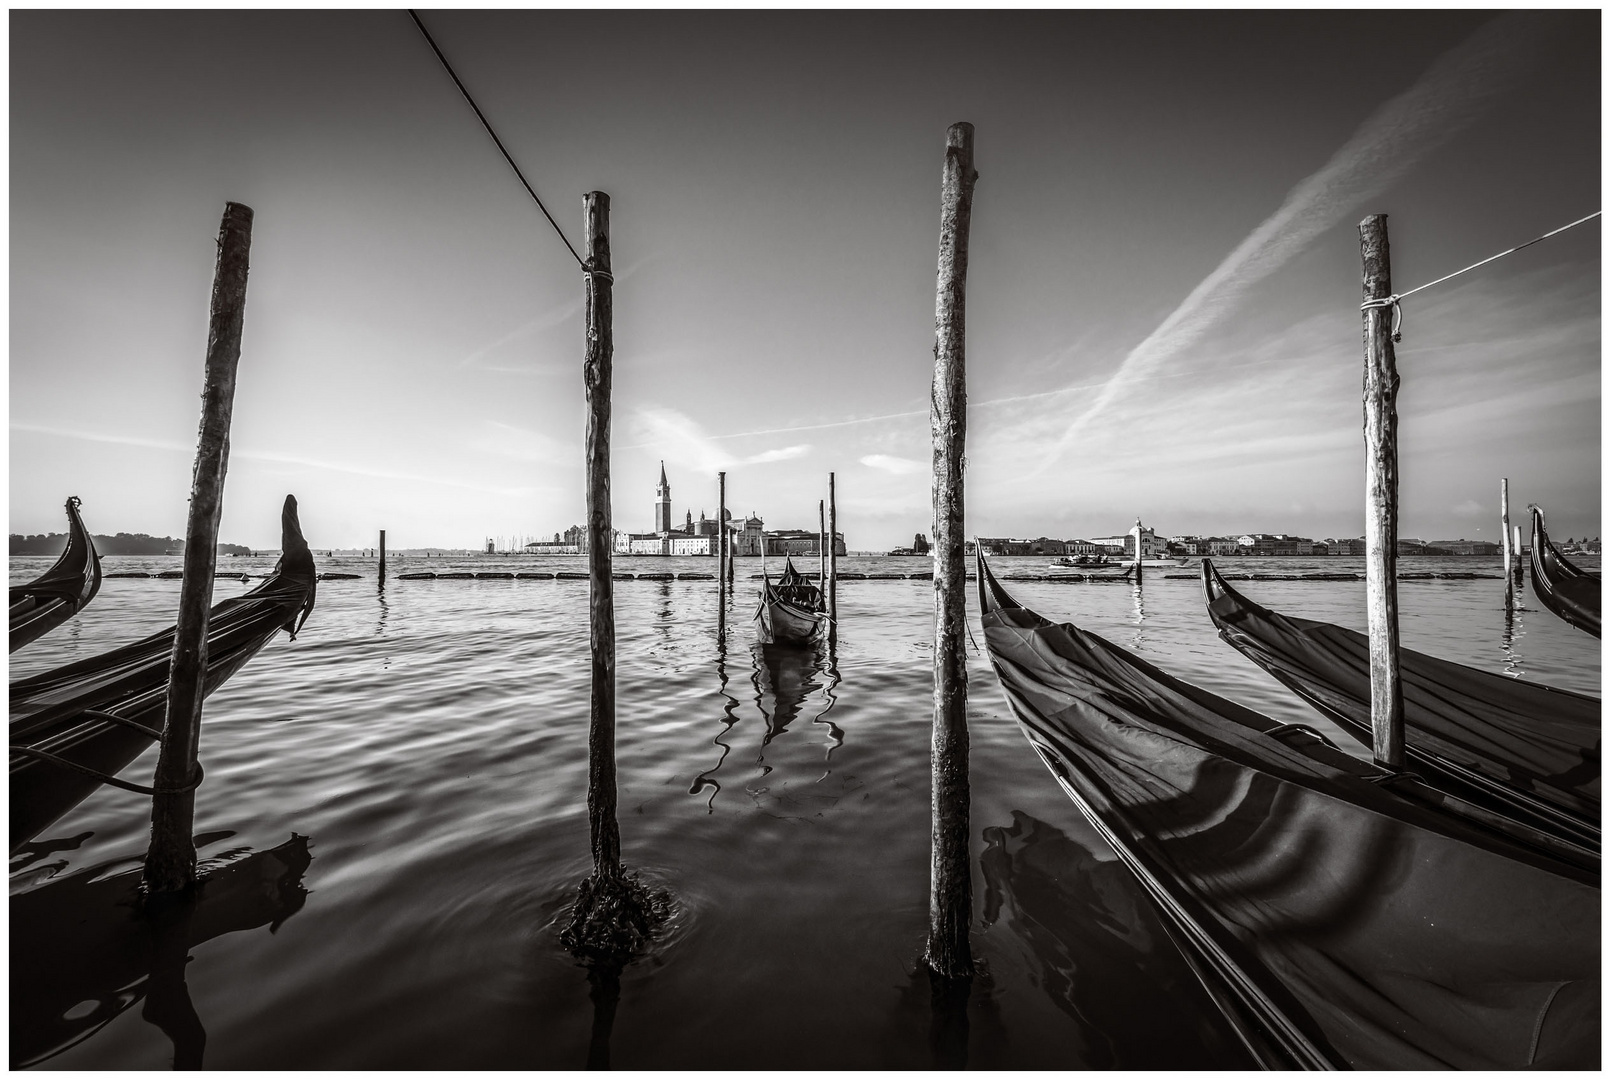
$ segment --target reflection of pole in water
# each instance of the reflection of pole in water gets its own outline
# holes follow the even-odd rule
[[[192,902],[184,901],[173,905],[172,909],[152,916],[153,934],[150,972],[142,1018],[158,1028],[170,1039],[174,1048],[173,1066],[175,1070],[197,1070],[202,1068],[206,1033],[189,994],[185,973],[189,950],[191,921],[195,906]]]
[[[1516,645],[1517,639],[1525,635],[1525,626],[1516,615],[1525,609],[1518,605],[1507,605],[1504,609],[1504,627],[1501,639],[1501,646],[1504,657],[1504,670],[1506,674],[1519,677],[1525,672],[1524,664]]]
[[[731,749],[730,744],[723,742],[722,738],[729,733],[738,721],[737,711],[738,699],[727,692],[728,677],[726,662],[726,638],[724,633],[718,636],[717,669],[720,682],[719,692],[726,701],[723,707],[725,724],[722,731],[712,739],[713,744],[722,747],[722,753],[716,764],[705,772],[698,775],[689,789],[689,795],[694,795],[708,787],[712,790],[707,805],[708,811],[713,813],[714,798],[720,790],[720,784],[713,777],[720,768]]]
[[[830,742],[824,754],[824,763],[829,761],[834,750],[844,743],[844,731],[835,723],[825,718],[837,703],[836,688],[843,679],[837,667],[833,639],[830,635],[825,666],[820,669],[827,675],[828,681],[824,688],[824,696],[827,702],[826,707],[813,718],[813,723],[827,726]],[[817,782],[827,777],[831,770],[825,770]]]
[[[620,996],[620,982],[623,966],[617,962],[604,961],[588,965],[589,997],[595,1007],[585,1068],[592,1070],[609,1070],[610,1038]]]
[[[1140,583],[1138,574],[1138,580],[1132,587],[1133,608],[1135,631],[1133,640],[1134,646],[1141,647],[1143,640],[1143,633],[1146,616],[1144,601],[1144,590]]]

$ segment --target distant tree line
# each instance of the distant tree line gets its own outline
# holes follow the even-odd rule
[[[161,555],[170,551],[183,552],[184,540],[167,537],[153,537],[146,534],[120,532],[112,536],[92,534],[92,539],[99,555]],[[10,554],[14,556],[37,555],[58,556],[65,550],[68,539],[66,532],[36,535],[10,534]],[[224,555],[251,555],[251,548],[240,545],[219,543],[218,552]]]

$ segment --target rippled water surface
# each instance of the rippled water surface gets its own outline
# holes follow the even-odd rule
[[[961,1019],[932,1010],[927,980],[914,974],[927,927],[931,583],[914,579],[842,581],[837,649],[761,650],[750,627],[755,566],[743,566],[723,641],[712,580],[617,581],[619,817],[625,863],[676,896],[676,916],[656,949],[610,986],[577,964],[556,941],[567,903],[590,866],[585,803],[589,704],[585,580],[397,580],[417,570],[584,570],[580,559],[393,560],[383,593],[372,560],[321,559],[321,570],[362,575],[320,583],[318,605],[295,643],[279,636],[206,704],[197,826],[203,856],[235,861],[192,925],[140,939],[119,899],[145,845],[149,809],[143,797],[105,787],[12,862],[13,1059],[56,1051],[44,1068],[166,1068],[179,1056],[216,1068],[578,1068],[589,1062],[627,1068],[1044,1067],[1239,1067],[1248,1064],[1125,871],[1056,786],[1011,719],[985,659],[969,650],[975,950],[988,967]],[[1183,677],[1283,720],[1317,722],[1311,710],[1215,637],[1194,568],[1150,570],[1145,585],[1009,581],[1019,599],[1050,618],[1075,621]],[[1399,586],[1405,647],[1598,696],[1599,643],[1526,600],[1507,623],[1497,559],[1402,559],[1401,572],[1488,573],[1486,578],[1407,580]],[[14,679],[171,626],[179,580],[112,578],[85,612],[10,660]],[[1237,588],[1277,610],[1364,629],[1362,582],[1252,579]],[[1362,568],[1360,559],[1260,559],[1218,564],[1265,577]],[[711,571],[711,559],[618,559],[617,571]],[[848,572],[919,573],[924,559],[848,559]],[[178,558],[106,558],[107,572],[178,569]],[[1044,576],[1047,560],[999,559],[1001,573]],[[12,582],[33,578],[50,559],[12,559]],[[271,560],[222,559],[221,568],[263,575]],[[123,775],[148,783],[154,749]],[[215,599],[244,592],[251,583],[219,579]]]

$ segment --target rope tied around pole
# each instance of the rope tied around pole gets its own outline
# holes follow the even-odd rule
[[[1420,291],[1442,283],[1501,258],[1514,253],[1601,216],[1601,210],[1590,214],[1550,231],[1524,243],[1503,251],[1439,278],[1403,292],[1363,302],[1359,308],[1363,312],[1373,309],[1392,307],[1394,314],[1392,338],[1395,343],[1401,341],[1402,310],[1400,304],[1403,299]]]

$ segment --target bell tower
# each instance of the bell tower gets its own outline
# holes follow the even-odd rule
[[[662,460],[660,479],[656,489],[655,518],[654,532],[663,533],[671,531],[671,501],[669,484],[665,474],[664,465]]]

